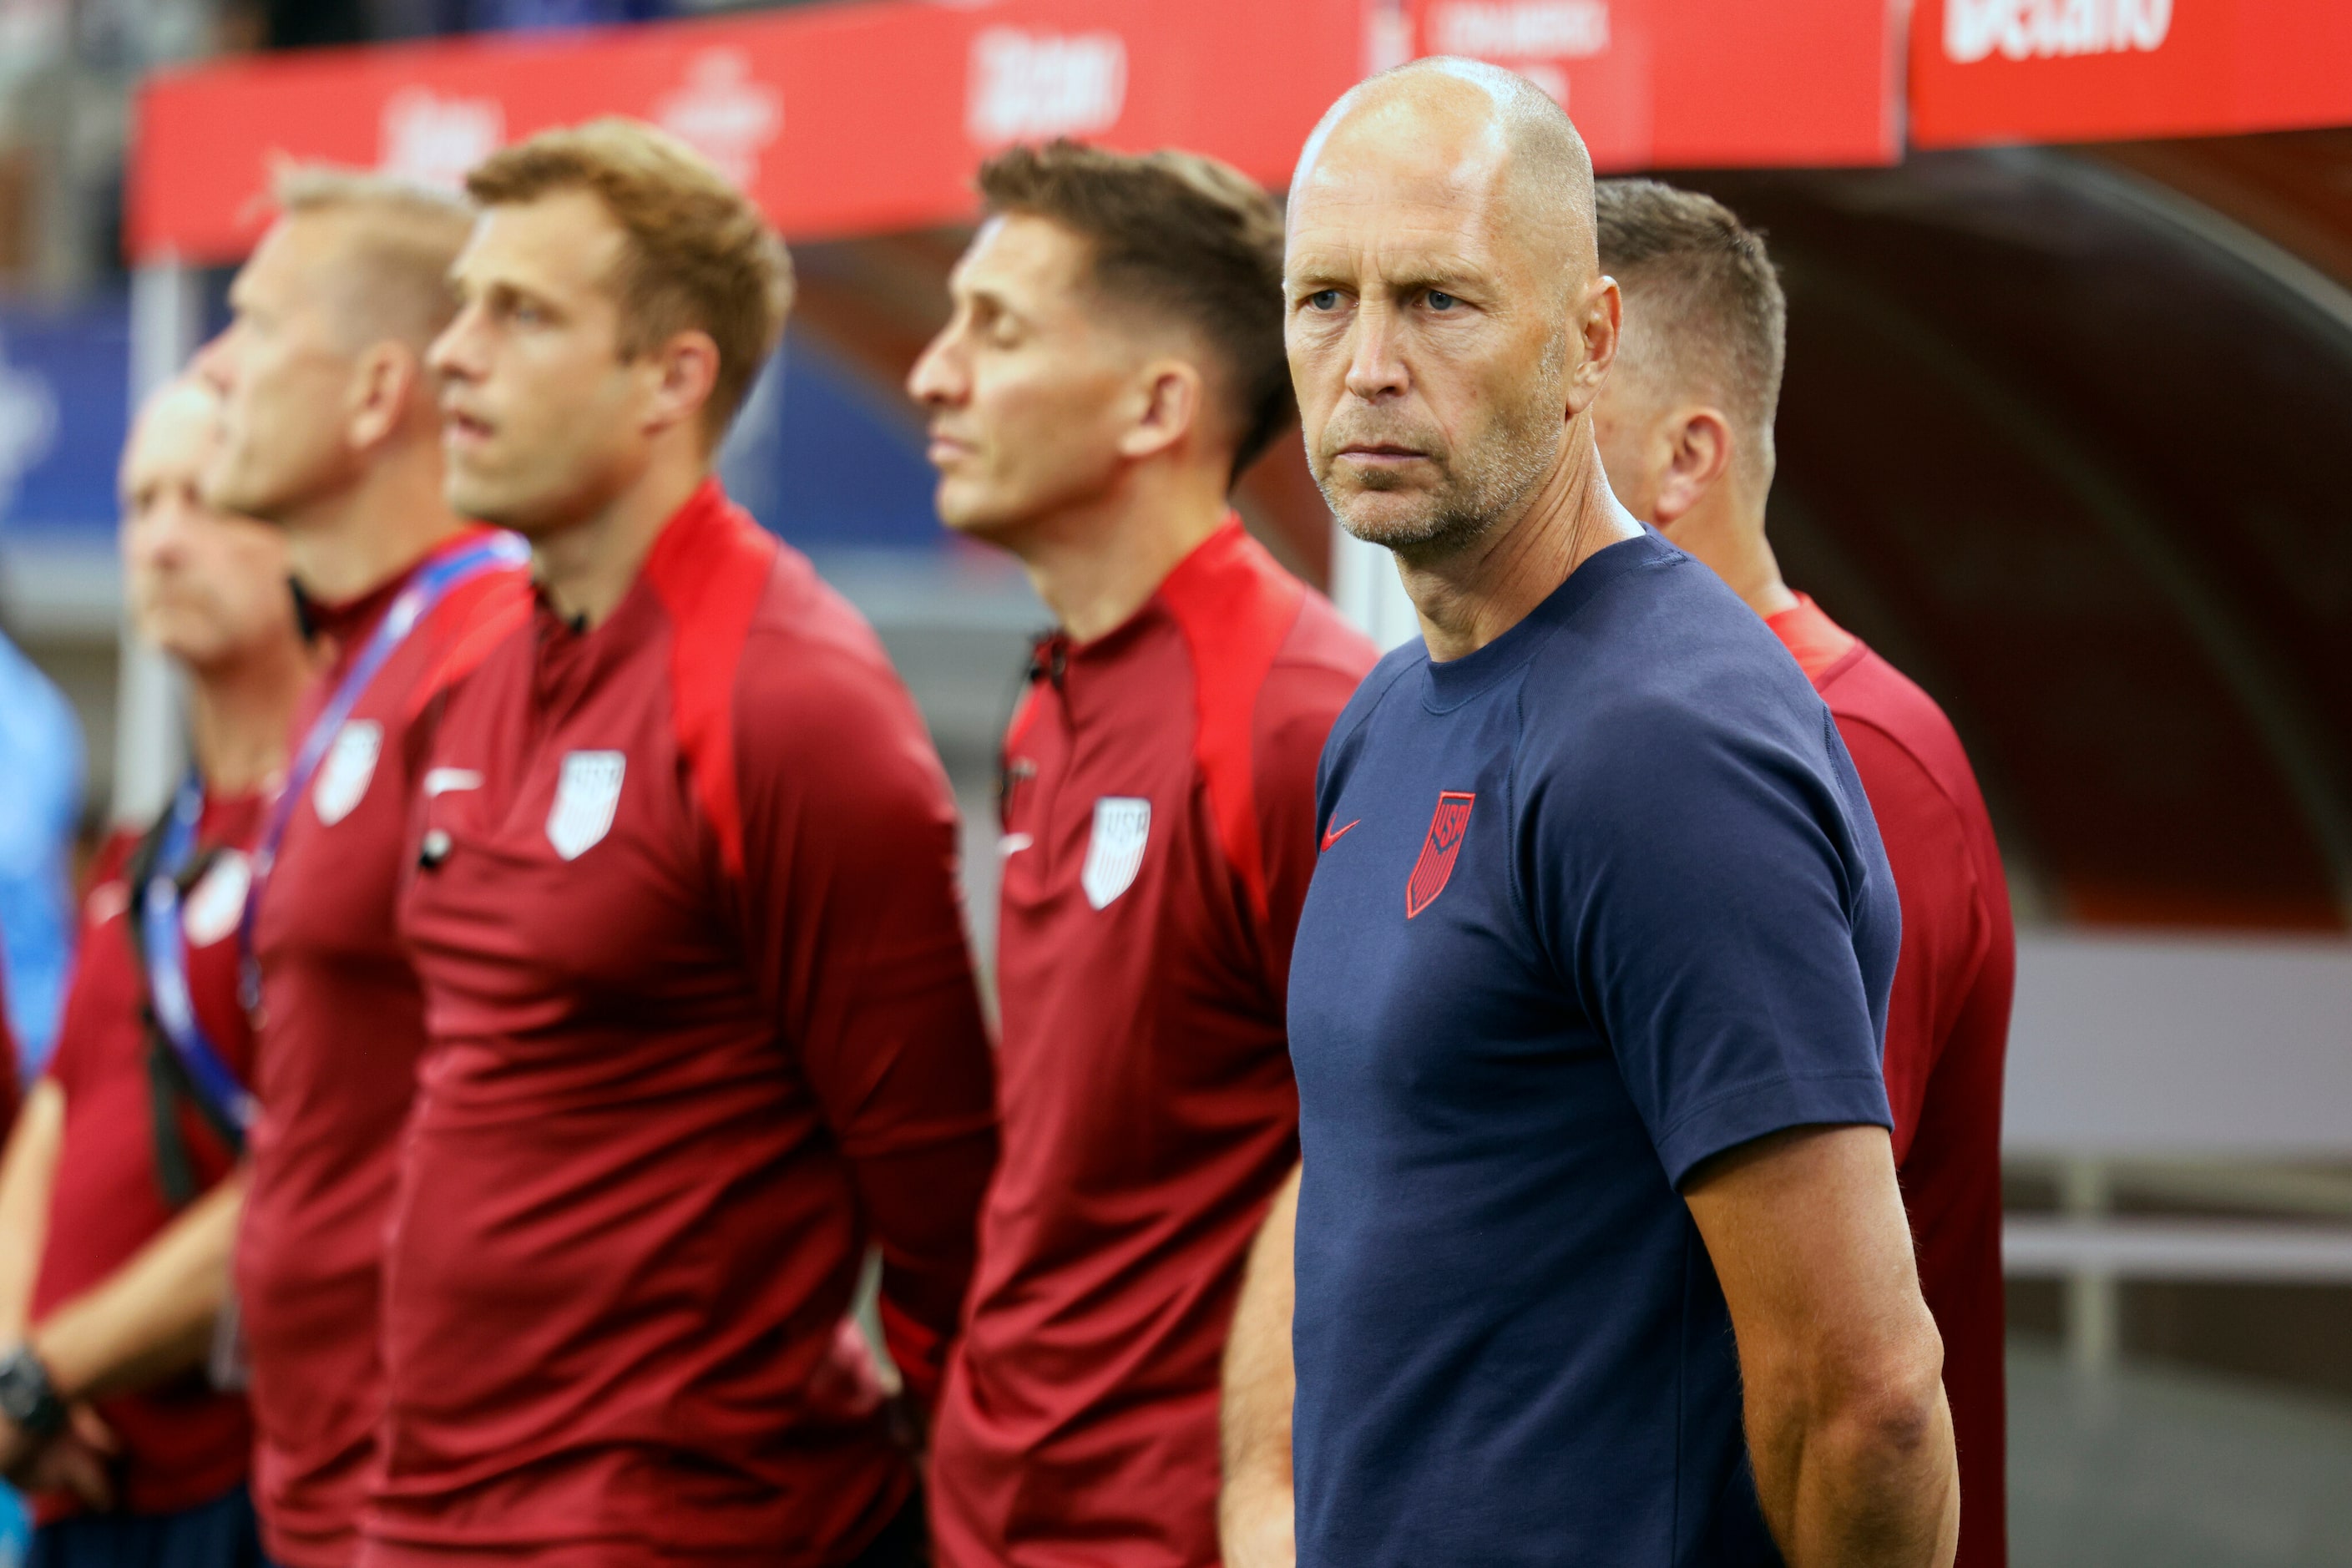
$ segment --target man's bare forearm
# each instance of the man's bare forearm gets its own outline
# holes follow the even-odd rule
[[[1790,1568],[1948,1568],[1957,1544],[1958,1497],[1949,1411],[1941,1384],[1941,1340],[1919,1294],[1911,1241],[1885,1132],[1869,1125],[1792,1129],[1760,1139],[1711,1160],[1685,1182],[1685,1196],[1723,1288],[1738,1342],[1747,1435],[1760,1506]]]
[[[1956,1551],[1960,1508],[1948,1406],[1938,1384],[1921,1390],[1916,1381],[1897,1375],[1886,1386],[1865,1394],[1858,1390],[1836,1406],[1800,1416],[1785,1406],[1777,1416],[1750,1391],[1748,1431],[1758,1485],[1767,1518],[1792,1568],[1843,1568],[1846,1565],[1949,1565]]]
[[[1299,1174],[1296,1170],[1276,1194],[1249,1258],[1226,1352],[1221,1425],[1224,1482],[1220,1500],[1220,1532],[1227,1568],[1284,1568],[1297,1560],[1293,1520],[1292,1416],[1295,1385],[1291,1335],[1295,1300],[1294,1251]]]
[[[64,1105],[62,1092],[54,1082],[44,1078],[27,1094],[0,1163],[0,1350],[15,1344],[23,1335],[29,1321],[30,1303],[45,1244],[49,1206],[62,1136]]]
[[[201,1196],[105,1281],[65,1304],[37,1326],[32,1342],[59,1394],[70,1400],[88,1400],[145,1387],[205,1363],[212,1344],[216,1320],[228,1296],[230,1262],[246,1182],[241,1169]]]

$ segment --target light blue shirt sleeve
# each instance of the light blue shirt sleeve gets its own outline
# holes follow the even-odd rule
[[[69,882],[70,855],[83,801],[84,757],[80,724],[68,700],[8,639],[0,636],[0,962],[5,962],[6,1005],[21,1054],[20,1068],[28,1081],[45,1066],[53,1045],[72,955],[74,929]]]

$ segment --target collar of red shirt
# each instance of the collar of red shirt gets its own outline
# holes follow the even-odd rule
[[[307,640],[333,639],[339,661],[349,657],[388,609],[393,600],[420,571],[436,562],[467,548],[493,531],[484,527],[467,526],[444,541],[372,589],[346,601],[326,601],[310,596],[297,581],[289,580],[297,607],[298,622]]]
[[[1797,660],[1809,679],[1818,685],[1823,676],[1855,648],[1859,640],[1831,619],[1807,594],[1797,593],[1795,606],[1767,617],[1767,624]]]
[[[707,477],[662,525],[629,587],[601,626],[619,618],[634,600],[651,591],[650,583],[685,559],[693,556],[709,528],[719,524],[735,510],[718,477]],[[532,585],[535,614],[544,644],[551,634],[562,633],[580,639],[588,636],[577,623],[561,616],[534,574]]]
[[[1219,572],[1248,548],[1248,536],[1237,513],[1228,510],[1220,525],[1181,560],[1135,612],[1118,626],[1085,643],[1075,642],[1057,627],[1037,637],[1033,647],[1032,678],[1039,678],[1053,670],[1057,651],[1063,662],[1100,658],[1116,653],[1132,641],[1139,628],[1150,622],[1161,607],[1163,595],[1171,584]]]

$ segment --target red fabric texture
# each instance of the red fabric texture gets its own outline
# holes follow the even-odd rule
[[[2006,1562],[2004,1299],[2000,1264],[2000,1146],[2002,1082],[2015,963],[2012,919],[2002,866],[1983,798],[1957,733],[1933,699],[1807,601],[1769,623],[1803,662],[1803,648],[1844,650],[1809,674],[1830,707],[1867,793],[1899,890],[1903,942],[1889,1005],[1885,1062],[1898,1172],[1916,1247],[1922,1289],[1944,1341],[1945,1382],[1958,1447],[1964,1516],[1956,1568],[2004,1568]]]
[[[1003,1162],[990,1192],[969,1318],[935,1436],[929,1504],[942,1564],[1152,1568],[1215,1563],[1218,1371],[1244,1260],[1269,1198],[1297,1158],[1297,1110],[1284,1016],[1291,942],[1317,853],[1315,773],[1328,728],[1375,658],[1375,650],[1232,521],[1188,557],[1130,622],[1091,644],[1051,643],[1008,735],[1000,952]],[[1099,799],[1121,821],[1148,801],[1149,825],[1130,883],[1111,889],[1126,860],[1095,843]]]
[[[93,867],[74,966],[48,1075],[64,1093],[65,1121],[45,1246],[31,1303],[35,1323],[110,1277],[177,1216],[165,1199],[157,1166],[145,985],[129,933],[123,866],[141,835],[124,830],[106,843]],[[192,1372],[145,1391],[99,1401],[97,1408],[125,1445],[117,1476],[123,1504],[135,1514],[165,1514],[209,1501],[246,1479],[252,1433],[244,1398],[214,1390],[200,1372]],[[250,1072],[253,1037],[237,995],[238,970],[235,920],[244,856],[259,830],[262,802],[247,795],[207,801],[198,829],[198,847],[221,850],[185,901],[188,983],[198,1018],[225,1061],[242,1077]],[[199,1189],[210,1189],[232,1169],[232,1157],[193,1107],[182,1105],[179,1126]],[[46,1523],[79,1511],[68,1499],[37,1499],[38,1517]]]
[[[329,823],[318,805],[342,805],[331,757],[296,804],[258,910],[255,939],[262,979],[262,1030],[255,1086],[263,1111],[250,1136],[251,1179],[239,1236],[236,1275],[252,1368],[250,1394],[257,1424],[254,1489],[269,1556],[288,1568],[342,1568],[351,1562],[384,1398],[378,1341],[382,1236],[393,1192],[394,1146],[410,1109],[424,1037],[423,996],[394,929],[394,897],[415,853],[406,835],[439,694],[463,677],[487,630],[514,624],[529,605],[527,574],[519,569],[492,571],[454,590],[417,626],[371,683],[345,725],[376,726],[381,747],[356,800]],[[333,660],[302,703],[294,733],[301,736],[414,572],[477,541],[470,531],[445,542],[409,570],[353,603],[307,606],[314,633],[332,641]]]
[[[1822,612],[1810,595],[1799,592],[1796,606],[1767,618],[1769,626],[1817,688],[1828,670],[1852,653],[1858,640]]]
[[[447,855],[411,880],[401,916],[425,987],[432,1044],[402,1162],[386,1258],[387,1461],[367,1523],[369,1561],[519,1553],[551,1563],[843,1563],[887,1522],[914,1485],[844,1320],[868,1243],[882,1249],[884,1331],[912,1393],[933,1394],[972,1260],[976,1212],[994,1149],[992,1068],[953,889],[953,803],[920,721],[871,630],[808,566],[728,502],[711,484],[666,525],[634,586],[604,624],[578,633],[547,608],[498,647],[446,705],[430,761],[482,781],[423,800],[415,831],[447,834]]]

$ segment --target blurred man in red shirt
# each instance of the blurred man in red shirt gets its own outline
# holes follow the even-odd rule
[[[1227,166],[1180,153],[1133,158],[1063,143],[1001,154],[979,177],[991,215],[951,279],[954,316],[912,372],[909,389],[929,412],[940,510],[948,525],[1018,555],[1055,617],[1004,743],[999,958],[1004,1156],[983,1215],[980,1271],[935,1440],[932,1508],[943,1563],[1203,1568],[1216,1562],[1218,1369],[1243,1261],[1269,1197],[1297,1158],[1297,1108],[1283,1016],[1291,942],[1317,850],[1313,785],[1324,738],[1376,652],[1246,534],[1226,501],[1233,481],[1293,417],[1282,332],[1280,215],[1266,194]]]
[[[382,1565],[526,1552],[534,1564],[912,1563],[923,1536],[915,1483],[846,1311],[868,1247],[881,1248],[880,1324],[915,1405],[933,1399],[971,1264],[975,1215],[994,1149],[992,1067],[954,892],[955,819],[945,777],[918,715],[870,628],[809,566],[728,500],[710,471],[714,449],[782,328],[792,278],[782,247],[746,198],[698,156],[650,127],[612,120],[539,136],[493,155],[467,181],[484,213],[454,273],[462,308],[436,345],[452,503],[531,540],[539,605],[450,699],[435,741],[403,923],[425,984],[432,1038],[389,1231],[386,1457],[362,1561]]]
[[[1829,705],[1867,793],[1897,884],[1903,931],[1883,1056],[1898,1173],[1916,1245],[1921,1289],[1944,1340],[1944,1376],[1955,1432],[1963,1499],[1958,1568],[1999,1568],[2006,1562],[2005,1415],[1999,1150],[2002,1078],[2014,968],[2013,931],[2002,866],[1979,789],[1956,732],[1933,699],[1783,582],[1766,534],[1766,501],[1774,468],[1772,431],[1784,355],[1785,300],[1761,239],[1714,199],[1646,180],[1601,181],[1596,196],[1601,261],[1623,291],[1622,346],[1597,405],[1596,438],[1613,489],[1627,508],[1724,578],[1779,634]]]
[[[205,1375],[227,1278],[242,1174],[234,1165],[250,1114],[251,1030],[238,997],[237,928],[268,795],[284,761],[288,724],[309,668],[286,595],[284,541],[265,525],[204,507],[197,488],[219,410],[208,389],[184,382],[158,394],[135,424],[123,465],[125,595],[132,626],[189,672],[191,769],[152,827],[119,832],[100,850],[55,1056],[32,1092],[0,1172],[0,1343],[16,1346],[0,1358],[0,1469],[35,1492],[39,1521],[29,1562],[65,1568],[140,1563],[229,1568],[262,1561],[247,1486],[251,1433],[245,1401]]]
[[[394,930],[394,894],[409,860],[406,830],[438,693],[501,628],[519,623],[526,602],[519,543],[460,523],[442,497],[437,409],[423,356],[453,308],[446,274],[470,229],[471,212],[454,199],[370,176],[311,168],[284,175],[275,193],[280,216],[231,287],[232,324],[197,360],[224,401],[221,443],[205,476],[209,500],[281,527],[304,624],[327,666],[300,709],[286,784],[257,846],[247,996],[260,1020],[250,1179],[236,1264],[257,1433],[255,1486],[270,1556],[289,1568],[341,1568],[353,1559],[363,1483],[374,1466],[384,1390],[378,1347],[383,1234],[392,1192],[394,1144],[411,1104],[425,1032],[422,994]]]

